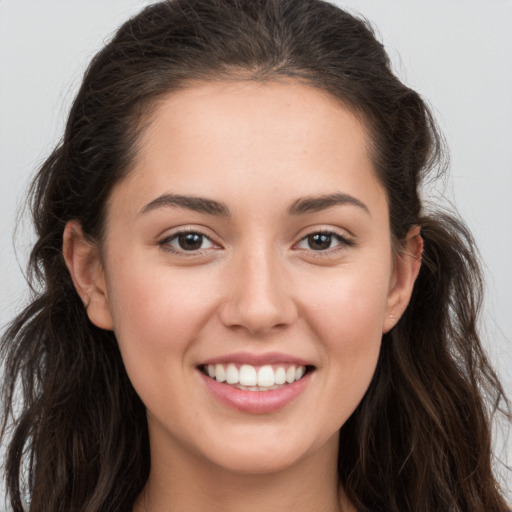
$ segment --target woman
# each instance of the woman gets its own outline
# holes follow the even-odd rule
[[[32,199],[38,238],[30,263],[45,289],[13,323],[3,340],[7,373],[6,420],[17,377],[23,379],[24,405],[15,425],[7,459],[7,476],[13,510],[23,510],[19,480],[24,473],[31,510],[122,511],[214,510],[507,511],[492,473],[488,400],[495,409],[505,401],[502,388],[483,354],[475,327],[481,285],[472,240],[462,223],[451,216],[424,212],[418,193],[422,180],[439,165],[442,145],[431,116],[421,98],[392,75],[384,50],[364,23],[328,4],[312,0],[183,0],[157,3],[126,23],[91,63],[70,114],[63,142],[45,162],[34,183]]]

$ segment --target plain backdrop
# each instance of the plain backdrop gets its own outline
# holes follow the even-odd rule
[[[340,4],[367,17],[373,24],[387,48],[399,76],[429,101],[451,149],[451,175],[444,185],[425,191],[425,196],[437,198],[441,193],[456,206],[471,228],[481,250],[487,281],[487,298],[482,322],[486,347],[508,390],[512,393],[512,0],[348,0]],[[29,224],[20,212],[30,178],[60,138],[68,109],[89,60],[124,20],[151,2],[143,0],[0,0],[0,328],[7,323],[25,302],[27,289],[23,273],[32,238]],[[512,442],[501,432],[497,444],[497,452],[511,463]],[[19,226],[14,247],[14,226]],[[512,479],[508,472],[508,487],[512,488]]]

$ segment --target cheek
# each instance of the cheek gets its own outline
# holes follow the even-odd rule
[[[309,287],[309,290],[316,289],[315,293],[308,294],[308,302],[304,302],[303,310],[323,355],[323,363],[327,369],[328,387],[331,393],[325,395],[325,408],[331,403],[332,414],[340,425],[344,423],[363,397],[371,381],[377,364],[381,344],[383,324],[385,318],[387,294],[389,284],[387,272],[368,272],[339,274],[337,279],[332,279],[322,287]],[[338,405],[334,409],[332,403]]]
[[[179,272],[166,272],[164,267],[155,272],[147,267],[128,262],[124,265],[119,265],[110,273],[109,292],[109,299],[114,325],[114,329],[125,367],[133,386],[150,412],[162,410],[164,404],[170,408],[169,417],[175,417],[170,411],[175,407],[187,408],[183,397],[187,396],[187,382],[174,376],[183,374],[183,368],[190,364],[190,354],[200,332],[211,313],[215,299],[212,291],[204,288],[205,277],[198,272],[194,278]]]
[[[216,300],[214,287],[204,287],[207,277],[198,272],[192,277],[188,272],[166,272],[161,269],[157,272],[131,264],[116,267],[109,284],[109,303],[114,323],[114,330],[122,350],[132,353],[143,352],[148,357],[152,354],[157,357],[163,357],[170,352],[176,353],[181,351],[194,340],[213,308]]]
[[[355,382],[361,377],[364,379],[368,377],[369,372],[373,373],[380,348],[384,308],[378,297],[371,297],[355,289],[352,294],[350,288],[346,288],[341,292],[337,293],[319,315],[316,324],[319,339],[323,340],[324,349],[328,354],[329,364],[341,371],[338,376],[350,383]]]
[[[346,350],[357,351],[369,342],[381,338],[386,309],[390,277],[388,269],[377,271],[374,266],[373,271],[348,269],[328,276],[321,282],[317,280],[303,288],[307,291],[302,294],[302,307],[304,316],[308,319],[308,323],[317,331],[319,339],[323,340],[334,350],[341,346]]]

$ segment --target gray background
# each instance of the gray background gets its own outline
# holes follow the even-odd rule
[[[487,279],[487,297],[483,319],[486,347],[508,390],[512,394],[512,56],[512,0],[351,0],[338,3],[366,16],[374,23],[381,38],[386,45],[399,76],[428,99],[444,132],[451,150],[451,176],[444,186],[425,193],[438,201],[440,193],[455,204],[475,235],[481,251]],[[25,302],[26,290],[23,273],[32,238],[29,224],[20,214],[20,207],[31,175],[49,153],[62,133],[65,116],[88,61],[118,25],[150,1],[138,0],[0,0],[0,326],[4,325]],[[512,439],[505,429],[498,429],[496,452],[512,464]],[[500,471],[510,490],[512,486],[511,472]],[[13,238],[18,216],[20,221],[14,251]]]

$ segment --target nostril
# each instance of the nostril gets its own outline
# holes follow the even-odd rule
[[[254,304],[248,305],[231,303],[224,305],[220,312],[220,318],[222,323],[227,327],[234,329],[243,329],[254,335],[261,334],[277,330],[282,331],[292,324],[296,317],[296,313],[293,310],[293,306],[287,305],[283,305],[283,307],[274,307],[270,304]]]

